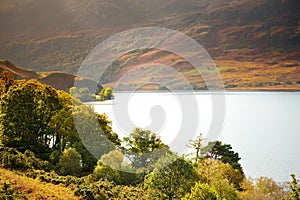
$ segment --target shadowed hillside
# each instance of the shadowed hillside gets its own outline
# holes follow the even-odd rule
[[[16,66],[9,61],[5,60],[0,60],[0,72],[4,71],[8,71],[12,73],[13,74],[15,79],[20,80],[24,79],[25,80],[35,79],[41,82],[42,83],[49,85],[59,90],[69,91],[70,88],[74,86],[74,81],[77,80],[79,84],[88,87],[91,91],[95,91],[95,88],[97,84],[96,82],[90,79],[78,77],[64,72],[55,72],[41,73],[37,73],[31,70],[28,70],[24,68],[17,66]]]
[[[226,85],[247,88],[251,88],[256,84],[274,88],[273,84],[286,87],[290,80],[298,88],[296,83],[300,77],[298,66],[300,54],[300,16],[298,12],[300,8],[299,0],[205,0],[201,1],[195,0],[166,0],[162,1],[154,0],[89,0],[85,1],[73,0],[47,1],[27,0],[22,2],[15,0],[2,0],[0,8],[0,21],[3,27],[0,31],[0,58],[11,60],[17,64],[26,68],[30,68],[36,71],[64,71],[75,75],[77,70],[84,59],[95,46],[109,37],[124,30],[140,27],[164,27],[176,30],[188,35],[203,45],[217,63],[227,63],[222,67],[223,76],[228,78]],[[111,74],[103,78],[107,81],[115,81],[114,77],[120,77],[122,74]],[[240,70],[250,70],[242,76],[242,80],[236,83],[232,80],[241,76]],[[241,62],[239,66],[247,65],[246,69],[238,69],[234,62]],[[120,68],[133,67],[121,62]],[[144,62],[138,58],[139,62],[134,61],[133,64],[139,64]],[[148,60],[158,55],[156,51],[154,56],[147,56]],[[154,60],[165,60],[163,57]],[[286,66],[293,66],[287,70]],[[268,78],[264,74],[269,74]]]

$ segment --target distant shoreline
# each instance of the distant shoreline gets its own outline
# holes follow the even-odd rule
[[[132,91],[128,90],[120,91],[114,91],[114,93],[133,93],[131,92],[138,93],[186,93],[190,92],[199,93],[226,93],[228,92],[232,93],[237,92],[268,92],[296,92],[294,93],[300,92],[300,89],[285,89],[279,90],[271,89],[267,89],[249,90],[237,89],[235,90],[140,90]]]

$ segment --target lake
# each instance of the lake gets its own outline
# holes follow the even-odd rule
[[[97,113],[106,113],[113,123],[112,126],[114,131],[121,137],[126,136],[136,127],[149,129],[156,133],[164,142],[170,146],[172,150],[182,153],[182,147],[186,147],[186,142],[191,136],[195,136],[199,133],[203,133],[204,136],[211,140],[217,139],[232,145],[234,151],[238,152],[241,158],[241,163],[246,175],[255,178],[261,176],[271,177],[277,181],[290,181],[290,173],[294,173],[300,178],[300,93],[296,92],[226,92],[224,96],[224,102],[225,113],[222,107],[217,107],[212,99],[223,94],[216,93],[198,92],[194,94],[190,93],[140,93],[130,95],[125,93],[115,93],[116,98],[112,101],[98,102],[91,102]],[[182,124],[196,126],[189,134],[181,129]],[[180,102],[181,98],[185,99],[183,104],[190,104],[195,112],[190,115],[183,112],[194,112],[186,108]],[[173,143],[179,135],[183,144]],[[216,118],[224,120],[213,122]],[[188,122],[183,120],[183,117],[188,119]],[[190,152],[187,148],[184,153]],[[195,113],[199,114],[195,118]],[[195,124],[195,119],[199,123]],[[214,129],[215,125],[219,128]]]

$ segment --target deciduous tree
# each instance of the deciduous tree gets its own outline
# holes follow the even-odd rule
[[[139,128],[137,128],[129,135],[130,136],[123,139],[125,147],[127,148],[127,152],[132,153],[129,157],[131,160],[133,166],[137,169],[141,169],[141,171],[150,171],[153,169],[154,165],[159,158],[167,152],[168,152],[168,146],[163,143],[160,138],[156,136],[156,134],[148,130],[143,130]]]
[[[217,192],[207,184],[208,183],[203,184],[199,182],[197,182],[193,188],[192,187],[191,193],[186,194],[185,197],[181,200],[217,200]]]
[[[60,158],[59,164],[60,168],[60,171],[62,175],[79,175],[80,170],[81,168],[80,164],[81,160],[81,155],[73,148],[68,148],[70,149],[65,149],[61,157]]]
[[[34,80],[28,81],[19,81],[14,86],[10,87],[6,94],[2,95],[1,102],[0,117],[1,119],[0,130],[2,134],[1,139],[3,144],[8,147],[14,147],[22,151],[28,149],[36,153],[37,156],[42,156],[43,153],[49,152],[49,148],[51,141],[51,137],[54,133],[54,129],[50,125],[51,118],[63,107],[60,105],[57,93],[52,87],[44,85]]]
[[[166,156],[159,159],[153,172],[149,174],[145,177],[145,185],[149,187],[154,190],[153,195],[155,199],[179,199],[183,197],[187,191],[191,191],[190,190],[198,179],[198,177],[191,163],[187,161],[183,158],[178,158],[175,154],[170,154]]]

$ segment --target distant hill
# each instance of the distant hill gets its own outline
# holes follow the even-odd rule
[[[37,71],[63,71],[75,75],[81,63],[91,50],[102,41],[115,34],[132,28],[152,26],[157,27],[165,27],[179,31],[193,38],[206,48],[216,62],[222,65],[220,69],[225,82],[225,86],[237,88],[251,88],[258,89],[253,85],[263,85],[263,88],[277,88],[278,82],[281,88],[291,87],[298,88],[297,82],[300,77],[298,66],[300,55],[300,0],[294,0],[163,0],[88,0],[84,1],[74,0],[55,0],[51,1],[43,0],[2,0],[0,7],[0,20],[2,28],[0,30],[0,58],[11,60],[18,65]],[[121,74],[106,73],[105,81],[114,82]],[[127,64],[121,63],[120,68],[132,67]],[[139,59],[139,62],[134,61],[128,63],[136,64],[144,62]],[[201,79],[196,83],[201,86]],[[152,58],[148,53],[147,59]],[[164,60],[162,57],[155,61]],[[157,57],[158,52],[153,51]],[[248,69],[243,71],[243,66]],[[285,66],[294,66],[289,68]],[[286,85],[290,82],[294,83]]]
[[[96,82],[90,79],[78,77],[64,72],[53,72],[41,73],[37,73],[31,70],[28,70],[24,68],[17,66],[16,66],[9,61],[5,60],[0,60],[0,72],[5,71],[3,70],[8,71],[12,73],[17,80],[26,80],[35,79],[41,82],[42,83],[49,85],[59,90],[69,91],[70,88],[74,86],[75,79],[77,82],[78,80],[78,84],[88,87],[91,91],[95,91],[95,88],[97,84]]]

